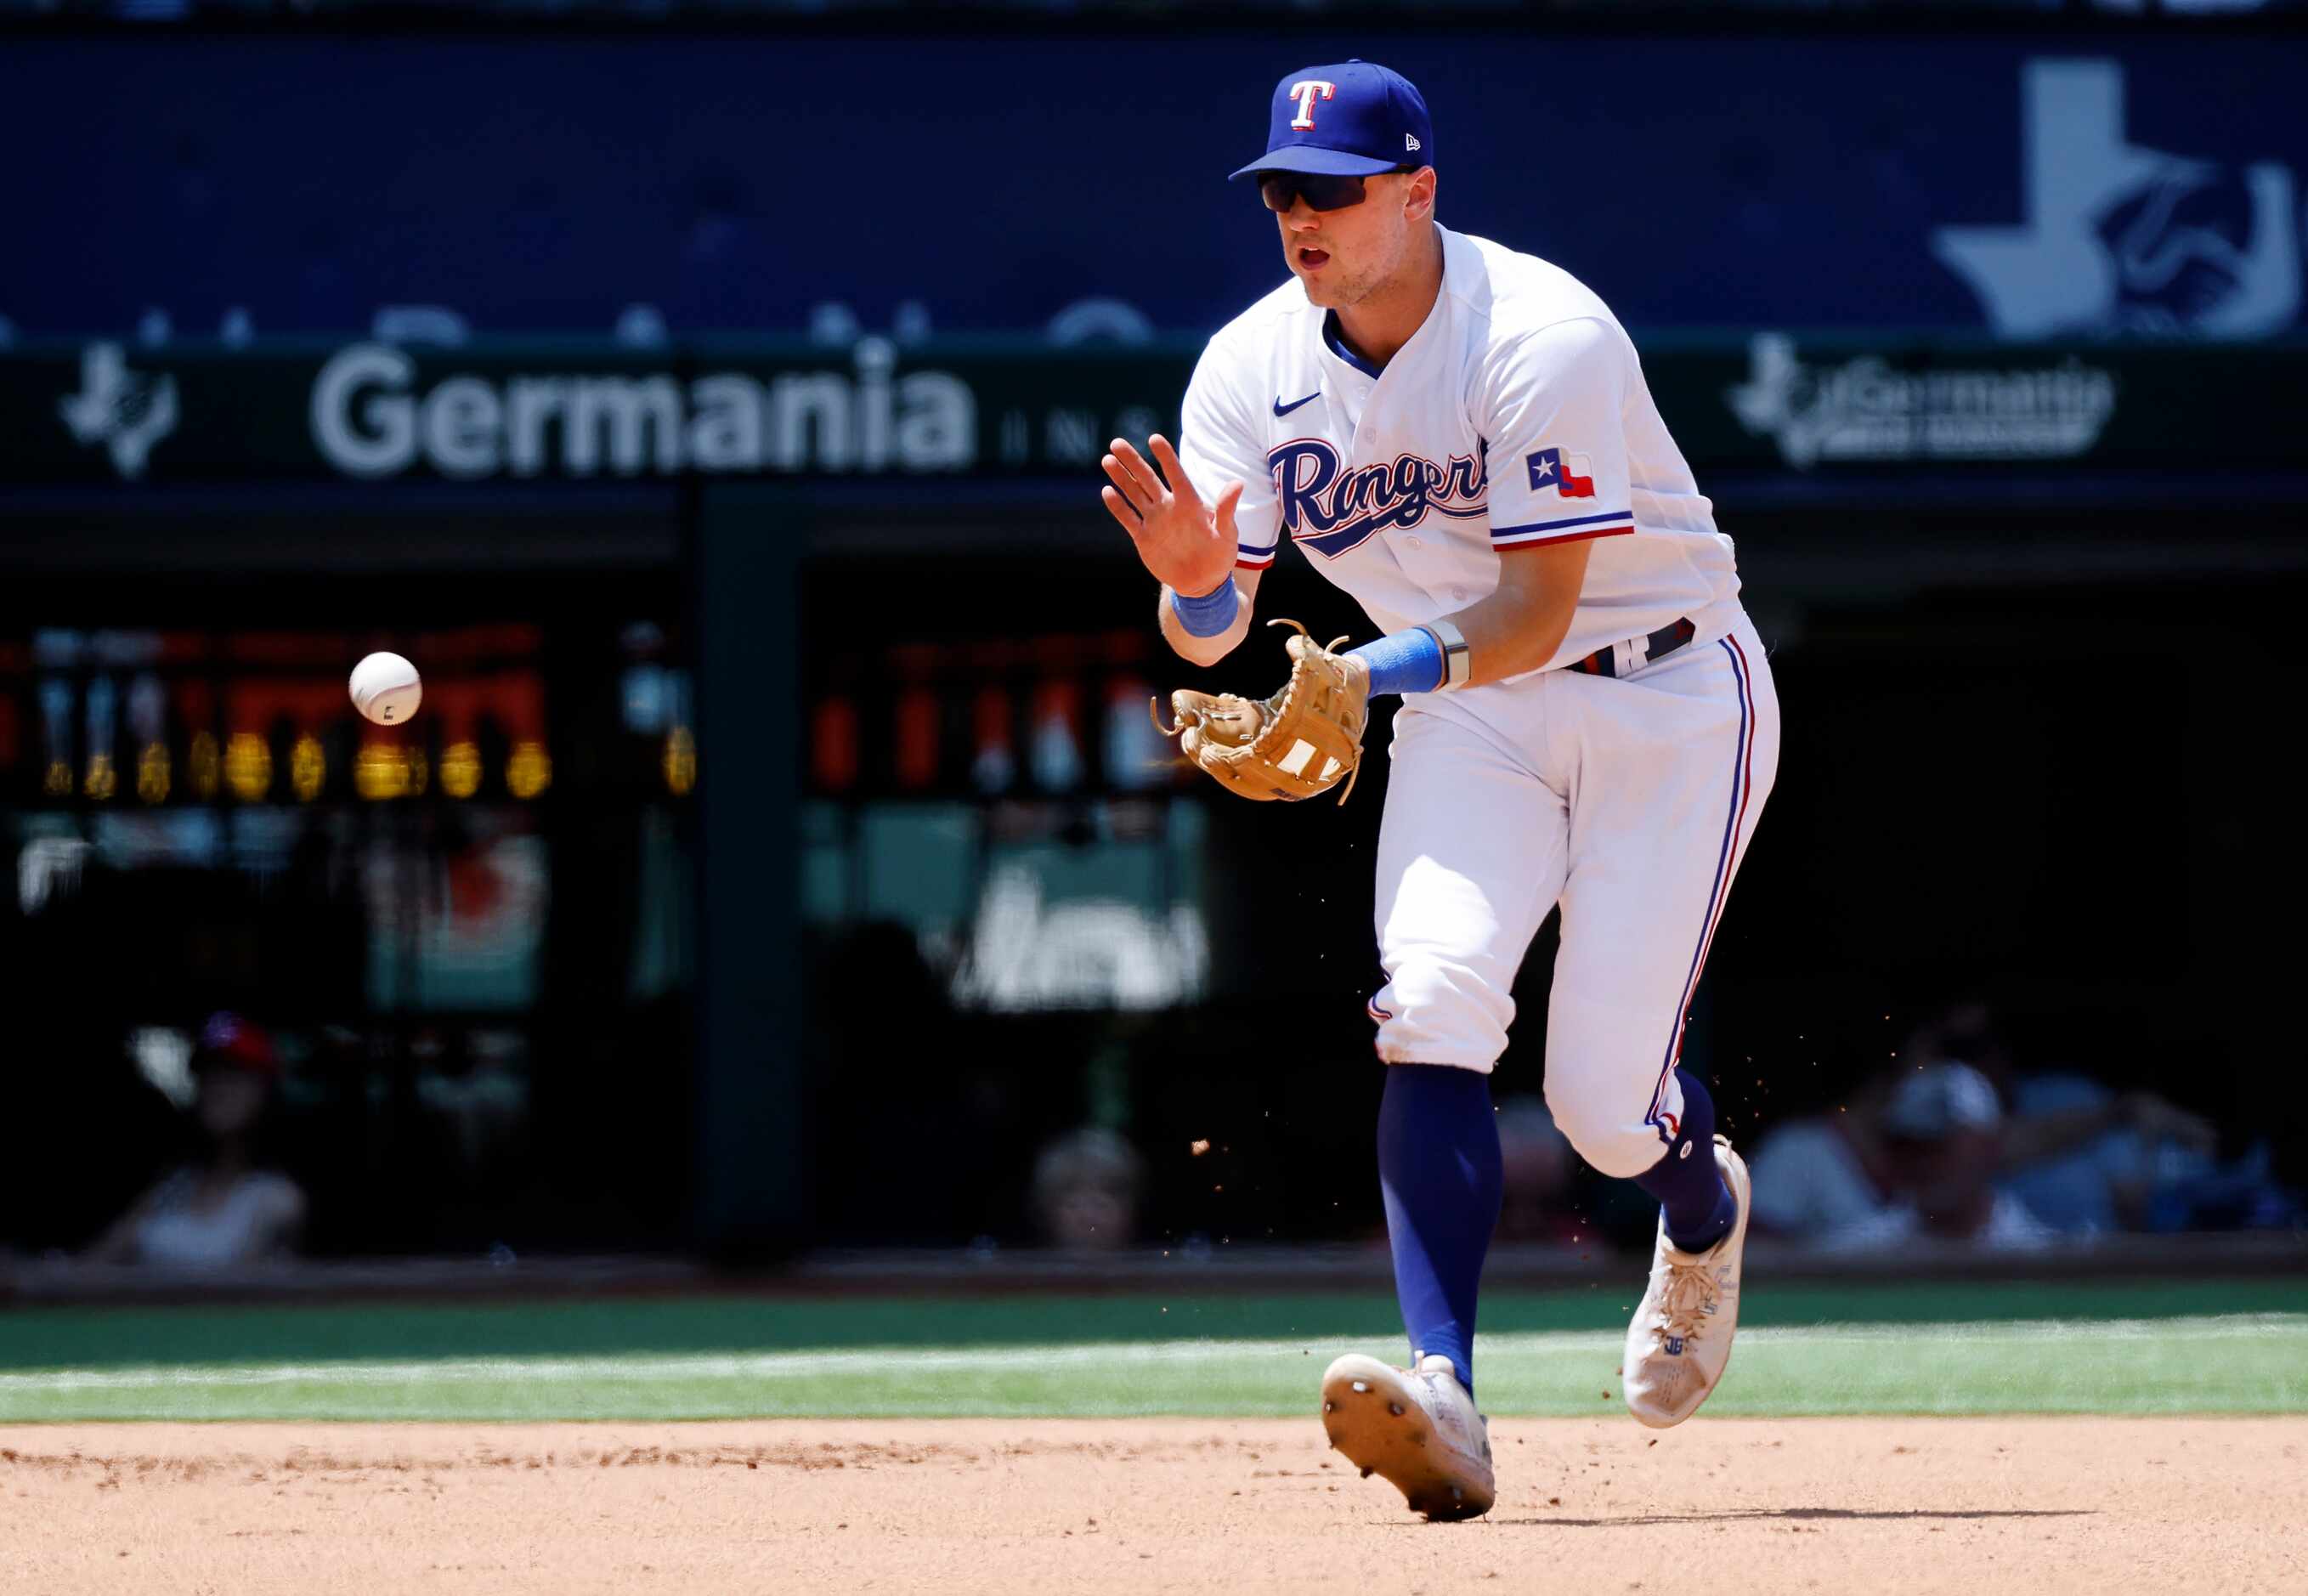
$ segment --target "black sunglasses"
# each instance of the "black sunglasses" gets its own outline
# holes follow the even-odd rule
[[[1270,171],[1258,175],[1259,193],[1268,210],[1287,214],[1302,196],[1315,211],[1330,211],[1358,205],[1367,198],[1365,176],[1313,174],[1291,171]],[[1398,166],[1389,175],[1413,173],[1420,168],[1413,166]]]

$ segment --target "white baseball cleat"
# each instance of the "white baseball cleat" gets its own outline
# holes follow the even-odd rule
[[[1402,1492],[1411,1508],[1432,1521],[1463,1520],[1487,1513],[1496,1498],[1486,1423],[1446,1355],[1422,1356],[1414,1370],[1401,1369],[1365,1355],[1348,1354],[1333,1361],[1322,1378],[1322,1421],[1331,1445],[1367,1476],[1376,1471]]]
[[[1753,1203],[1748,1172],[1725,1136],[1715,1136],[1717,1160],[1738,1210],[1731,1231],[1703,1254],[1685,1253],[1670,1243],[1661,1217],[1648,1288],[1629,1328],[1621,1372],[1624,1402],[1636,1420],[1654,1428],[1671,1428],[1692,1415],[1718,1384],[1729,1359],[1737,1316],[1744,1243]]]

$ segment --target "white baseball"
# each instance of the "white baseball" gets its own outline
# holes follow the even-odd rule
[[[413,663],[399,654],[381,651],[367,655],[352,670],[349,686],[353,704],[363,717],[380,725],[399,725],[409,720],[418,708],[422,695],[421,679]]]

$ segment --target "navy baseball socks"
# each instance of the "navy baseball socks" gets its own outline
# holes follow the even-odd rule
[[[1395,1064],[1388,1066],[1378,1124],[1378,1161],[1399,1304],[1417,1365],[1422,1358],[1446,1357],[1471,1395],[1473,1383],[1472,1351],[1480,1272],[1501,1210],[1503,1182],[1501,1150],[1487,1077],[1480,1072],[1449,1066]]]
[[[1501,1152],[1487,1078],[1480,1073],[1445,1065],[1389,1065],[1378,1125],[1378,1157],[1399,1303],[1414,1352],[1408,1370],[1354,1352],[1333,1360],[1322,1377],[1322,1421],[1331,1445],[1367,1476],[1380,1474],[1401,1491],[1408,1506],[1433,1521],[1465,1520],[1489,1512],[1496,1498],[1486,1421],[1474,1406],[1471,1355],[1480,1272],[1500,1212],[1503,1181]]]
[[[1684,1114],[1679,1134],[1660,1161],[1634,1181],[1660,1203],[1667,1238],[1681,1251],[1695,1254],[1705,1252],[1729,1233],[1737,1219],[1737,1203],[1724,1179],[1715,1153],[1716,1115],[1710,1094],[1695,1075],[1679,1067],[1676,1072],[1684,1095]]]

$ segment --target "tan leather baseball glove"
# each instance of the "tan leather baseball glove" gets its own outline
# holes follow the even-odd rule
[[[1280,691],[1262,702],[1181,688],[1172,694],[1173,725],[1162,725],[1158,699],[1149,704],[1157,727],[1167,736],[1178,737],[1184,756],[1236,794],[1257,800],[1298,800],[1325,792],[1343,781],[1340,803],[1350,794],[1357,770],[1367,712],[1367,676],[1335,651],[1344,636],[1324,648],[1296,621],[1275,619],[1267,624],[1295,628],[1286,645],[1293,664],[1290,677]]]

